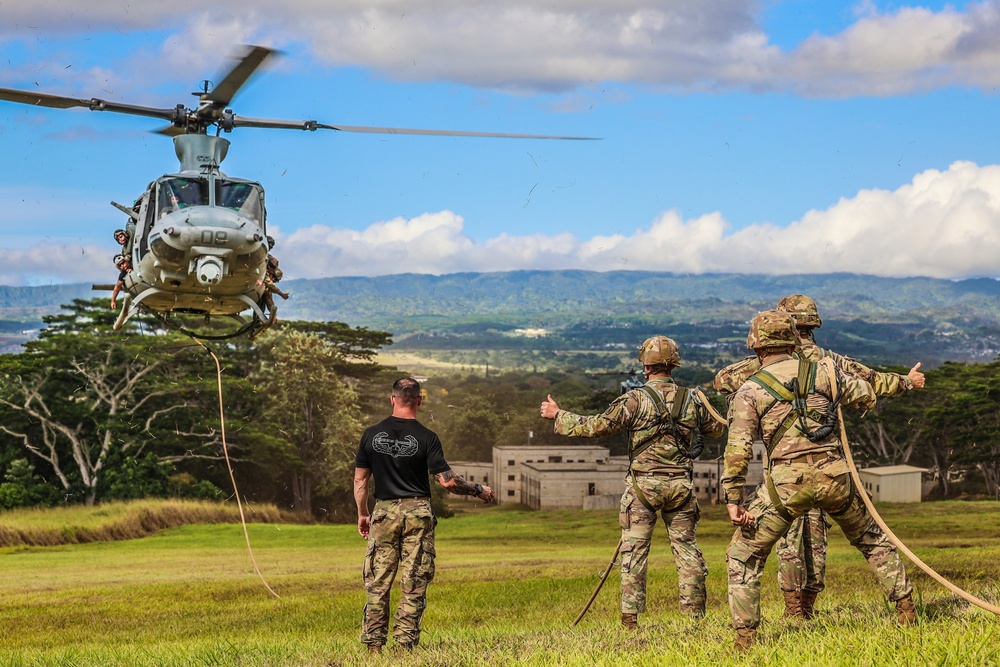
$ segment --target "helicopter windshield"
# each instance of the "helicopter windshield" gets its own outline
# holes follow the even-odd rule
[[[241,215],[251,219],[260,224],[262,217],[262,204],[259,189],[255,184],[243,182],[233,182],[221,180],[216,180],[216,205],[239,211]]]
[[[185,207],[203,205],[208,205],[209,201],[208,192],[208,182],[199,179],[174,178],[160,181],[159,200],[159,217]]]

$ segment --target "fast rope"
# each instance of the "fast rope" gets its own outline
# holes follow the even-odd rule
[[[224,456],[233,487],[249,554],[252,562],[254,571],[258,576],[267,590],[276,598],[281,598],[269,585],[260,571],[253,552],[241,500],[230,459],[226,442],[222,384],[222,374],[220,361],[214,352],[198,338],[191,336],[193,340],[205,349],[213,359],[216,367],[219,405],[220,427],[221,440]]]
[[[845,457],[848,464],[852,479],[861,498],[876,522],[896,547],[923,571],[947,589],[971,603],[996,615],[1000,615],[1000,608],[975,596],[960,588],[935,571],[912,552],[891,530],[878,513],[865,490],[849,447],[841,407],[837,405],[837,414],[840,428],[839,433]],[[827,366],[828,372],[835,378],[832,363]]]

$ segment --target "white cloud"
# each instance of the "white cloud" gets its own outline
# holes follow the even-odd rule
[[[509,2],[470,2],[466,0],[343,0],[333,3],[310,0],[286,0],[278,13],[270,0],[218,0],[208,5],[197,2],[146,2],[131,6],[105,0],[96,0],[67,13],[64,0],[20,0],[0,5],[0,39],[27,39],[51,33],[164,30],[170,32],[157,53],[141,54],[118,71],[94,70],[91,77],[118,91],[121,74],[156,67],[157,79],[190,71],[207,72],[229,51],[219,46],[251,42],[272,45],[307,43],[319,59],[331,65],[369,67],[397,80],[429,81],[446,80],[513,91],[568,90],[608,81],[642,83],[681,89],[794,91],[813,96],[891,95],[955,85],[991,88],[1000,81],[1000,0],[974,1],[961,10],[949,5],[939,11],[905,6],[880,13],[865,3],[855,22],[838,34],[815,34],[788,52],[776,47],[761,27],[759,0],[513,0]],[[60,65],[53,61],[50,72],[58,73]]]
[[[463,217],[447,211],[376,223],[361,232],[320,226],[298,230],[280,241],[279,252],[286,277],[367,276],[410,272],[441,274],[465,271],[499,271],[523,269],[651,270],[692,273],[723,272],[778,274],[849,272],[887,276],[928,276],[946,278],[1000,275],[1000,166],[981,167],[969,162],[955,162],[947,171],[929,170],[917,175],[912,182],[894,191],[868,189],[825,210],[813,210],[786,228],[760,223],[732,232],[719,212],[685,220],[675,211],[668,211],[635,233],[579,239],[570,234],[514,236],[504,234],[477,244],[463,232]]]
[[[867,189],[824,210],[812,210],[785,228],[759,223],[733,231],[720,212],[685,219],[673,209],[629,234],[600,235],[581,239],[572,234],[511,236],[505,233],[478,243],[464,233],[464,219],[450,210],[377,222],[360,231],[316,225],[285,234],[279,229],[271,229],[278,242],[276,253],[287,278],[385,275],[411,272],[437,274],[469,271],[484,272],[526,269],[647,270],[685,273],[734,272],[775,275],[784,274],[846,272],[898,277],[917,276],[952,278],[1000,275],[1000,166],[957,161],[946,170],[926,170],[895,191]],[[72,282],[113,282],[110,247],[84,241],[53,240],[21,248],[16,237],[9,234],[0,253],[4,260],[0,283],[9,285]],[[38,208],[25,205],[24,214]]]

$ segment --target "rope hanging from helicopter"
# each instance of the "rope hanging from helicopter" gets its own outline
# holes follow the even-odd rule
[[[277,598],[281,598],[271,587],[262,574],[255,558],[250,539],[244,512],[227,447],[225,425],[225,417],[223,401],[222,378],[222,373],[220,361],[214,351],[198,338],[189,334],[194,341],[208,352],[216,365],[219,408],[221,441],[225,460],[235,495],[247,547],[254,571],[270,594]]]

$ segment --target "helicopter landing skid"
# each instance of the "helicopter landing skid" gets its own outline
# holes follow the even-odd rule
[[[276,308],[270,309],[267,317],[258,304],[245,295],[235,295],[238,299],[245,303],[253,312],[253,318],[248,322],[237,313],[224,315],[235,320],[242,325],[234,332],[223,334],[206,334],[194,331],[178,324],[169,317],[169,313],[162,312],[143,306],[141,302],[149,295],[161,292],[154,288],[145,291],[135,299],[130,295],[126,295],[122,311],[113,327],[117,332],[129,318],[142,306],[143,310],[150,312],[167,326],[190,337],[208,340],[223,340],[249,334],[251,340],[268,328],[276,321]]]

